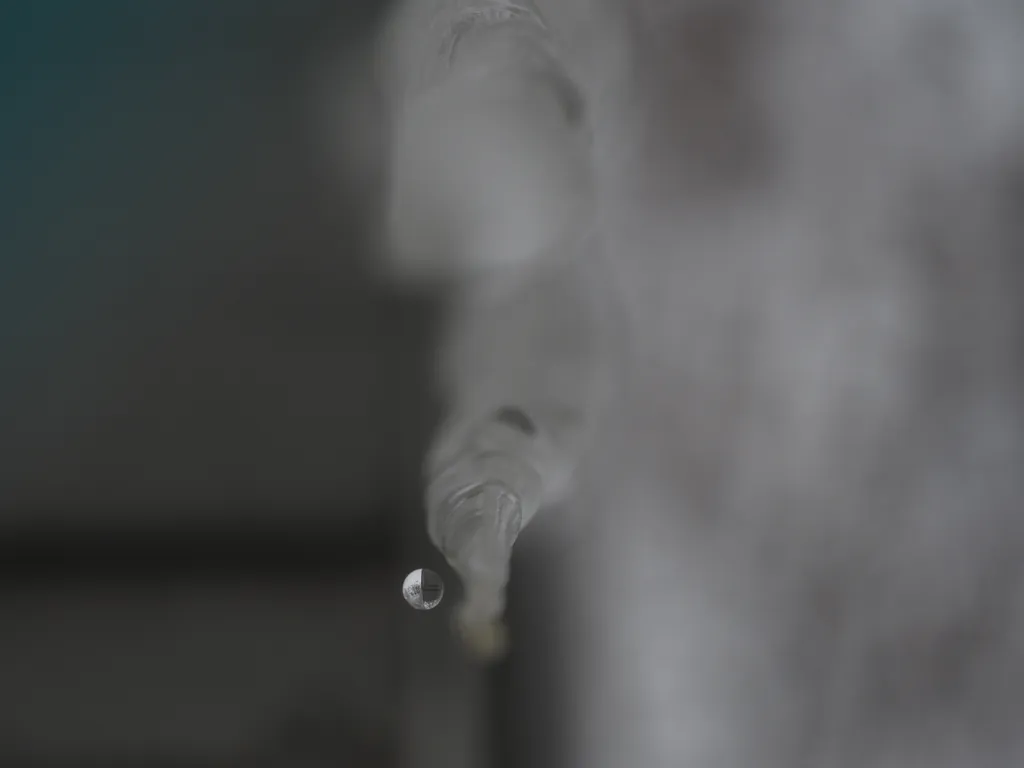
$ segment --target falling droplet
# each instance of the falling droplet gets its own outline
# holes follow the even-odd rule
[[[426,568],[414,570],[408,574],[403,584],[403,596],[409,605],[418,610],[430,610],[439,605],[443,597],[444,585],[441,576]]]

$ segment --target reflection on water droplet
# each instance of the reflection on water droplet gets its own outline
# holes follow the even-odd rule
[[[409,605],[418,610],[430,610],[439,605],[443,597],[444,585],[440,576],[429,569],[417,569],[408,574],[403,584],[403,596]]]

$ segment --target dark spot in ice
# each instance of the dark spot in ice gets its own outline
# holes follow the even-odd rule
[[[494,416],[495,420],[512,427],[525,434],[531,436],[536,434],[537,430],[534,423],[521,409],[509,406],[506,406],[499,409]]]

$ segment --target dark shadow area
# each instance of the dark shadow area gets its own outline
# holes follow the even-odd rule
[[[0,650],[0,766],[388,766],[397,764],[404,692],[401,579],[427,550],[408,551],[403,525],[419,516],[419,463],[431,424],[430,375],[436,299],[396,291],[373,276],[377,187],[336,164],[320,113],[327,111],[344,121],[374,120],[345,101],[352,74],[337,78],[338,104],[331,104],[330,61],[360,62],[386,3],[265,2],[89,5],[24,3],[4,14],[3,209],[0,227],[0,610],[5,616]]]
[[[31,587],[75,587],[99,585],[145,587],[155,584],[190,584],[212,582],[259,584],[308,584],[386,574],[398,568],[400,538],[395,534],[393,511],[384,508],[366,513],[365,517],[332,519],[330,512],[310,511],[292,523],[275,510],[263,511],[255,522],[249,514],[212,509],[209,513],[211,522],[180,526],[161,524],[138,526],[105,523],[52,526],[21,526],[0,536],[0,591],[8,592]],[[173,520],[173,512],[165,512],[162,517]]]
[[[518,543],[509,590],[507,618],[512,636],[511,652],[506,660],[491,674],[489,699],[492,749],[495,768],[559,768],[566,765],[571,753],[566,742],[571,699],[565,687],[567,683],[566,662],[573,649],[568,647],[559,611],[564,608],[564,599],[559,593],[564,581],[556,534],[545,518],[560,514],[560,509],[544,511]]]
[[[132,514],[215,506],[330,508],[367,506],[409,484],[424,429],[433,309],[429,298],[400,295],[371,277],[375,192],[338,177],[317,115],[328,90],[314,88],[321,62],[348,45],[363,45],[373,32],[380,5],[310,3],[176,6],[174,11],[111,5],[49,10],[27,5],[7,34],[17,38],[9,78],[15,98],[5,175],[10,197],[0,287],[3,362],[0,503],[7,517],[38,510],[133,509]]]

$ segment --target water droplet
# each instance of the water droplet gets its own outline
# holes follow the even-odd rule
[[[430,569],[416,569],[408,574],[403,584],[403,596],[409,605],[418,610],[430,610],[439,605],[443,597],[444,589],[444,583],[440,576]]]

